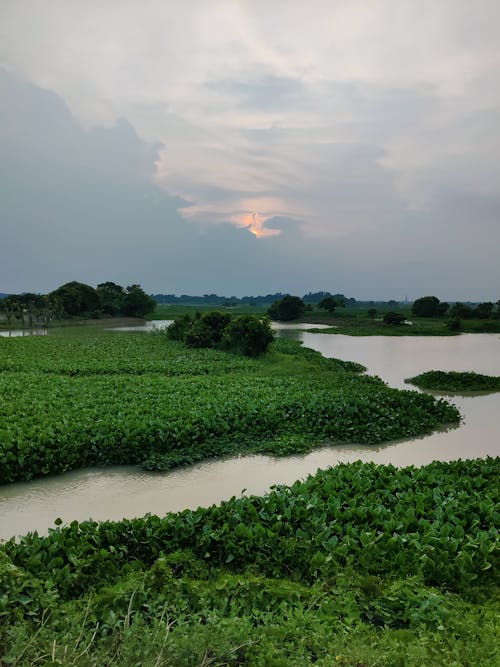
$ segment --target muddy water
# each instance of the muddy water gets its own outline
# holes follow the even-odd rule
[[[212,504],[242,493],[264,494],[273,484],[290,483],[322,468],[341,462],[362,460],[399,465],[421,465],[437,459],[446,460],[500,455],[500,393],[486,395],[455,397],[451,398],[464,416],[464,423],[458,428],[437,432],[427,437],[373,447],[358,445],[324,447],[304,456],[278,459],[261,456],[244,457],[203,463],[176,472],[165,474],[145,473],[129,467],[84,470],[67,473],[61,476],[0,487],[0,540],[34,530],[45,533],[57,516],[66,522],[91,518],[98,520],[140,516],[148,512],[161,515],[166,512]],[[319,350],[325,355],[359,362],[367,366],[368,372],[379,375],[392,386],[407,388],[405,378],[427,370],[471,370],[500,376],[500,337],[495,334],[464,335],[455,337],[353,337],[337,335],[286,332],[301,338],[306,346]]]

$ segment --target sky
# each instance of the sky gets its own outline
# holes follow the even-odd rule
[[[446,301],[500,299],[500,3],[496,0],[329,0],[247,0],[2,0],[0,7],[0,292],[47,292],[68,281],[138,283],[149,293],[256,295],[280,291],[295,294],[324,290],[361,299],[414,299],[431,293]]]

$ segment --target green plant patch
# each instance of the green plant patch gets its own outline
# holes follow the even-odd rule
[[[0,635],[3,664],[146,665],[348,665],[496,665],[499,600],[498,514],[500,458],[483,460],[434,463],[421,468],[402,468],[361,463],[345,464],[318,473],[290,486],[278,486],[265,496],[235,498],[211,508],[116,522],[77,522],[52,530],[46,538],[33,534],[0,545]]]
[[[425,434],[444,424],[459,423],[460,416],[454,405],[419,393],[388,388],[379,378],[360,375],[361,365],[326,358],[291,341],[276,341],[259,360],[214,350],[189,349],[161,334],[78,333],[74,335],[8,339],[0,344],[0,452],[0,484],[91,465],[140,464],[150,470],[163,470],[216,456],[264,450],[278,454],[304,451],[326,441],[375,443]]]
[[[455,392],[493,392],[500,391],[500,377],[496,376],[489,376],[473,372],[437,371],[432,370],[405,380],[405,382],[412,384],[424,389]]]

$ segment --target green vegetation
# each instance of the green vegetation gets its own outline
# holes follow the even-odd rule
[[[355,317],[344,317],[334,318],[327,322],[318,318],[310,319],[311,323],[324,323],[331,324],[333,328],[323,329],[314,329],[314,326],[310,329],[316,333],[333,334],[341,334],[355,336],[440,336],[457,335],[459,332],[451,330],[445,326],[444,322],[431,319],[411,320],[411,324],[404,322],[397,325],[384,322],[385,313],[380,319],[362,315],[361,314]],[[397,313],[399,318],[405,317],[403,314]]]
[[[498,303],[487,319],[479,314],[486,312],[480,303],[475,309],[468,305],[457,311],[454,305],[448,317],[442,315],[444,304],[435,297],[428,297],[438,302],[438,316],[417,316],[412,310],[412,304],[392,302],[359,302],[341,295],[333,295],[323,292],[303,296],[304,307],[302,314],[297,316],[296,321],[301,322],[329,324],[334,328],[320,332],[350,335],[433,335],[457,335],[461,333],[500,333],[500,310]],[[171,305],[159,305],[153,314],[148,315],[148,319],[174,319],[186,314],[192,317],[195,312],[205,312],[213,310],[213,306],[203,303],[197,306],[177,304]],[[262,316],[266,312],[260,301],[247,301],[239,300],[235,302],[227,301],[224,309],[233,314],[251,313]],[[411,324],[396,326],[384,323],[384,317],[391,312],[396,312]],[[340,310],[337,305],[333,312],[321,307],[320,302],[326,298],[331,298],[339,305],[346,304]],[[466,316],[462,319],[455,314],[466,312]],[[279,319],[278,314],[273,314],[271,319]]]
[[[335,298],[331,296],[327,296],[321,300],[318,304],[318,308],[326,310],[331,314],[335,311],[337,307],[345,307],[345,300],[340,300]]]
[[[216,311],[212,311],[200,314],[193,319],[187,314],[175,320],[167,329],[167,334],[170,339],[181,341],[191,348],[208,348],[219,349],[243,355],[249,357],[256,357],[265,353],[273,339],[270,323],[268,319],[249,314],[232,317],[229,313],[223,313]]]
[[[405,380],[405,382],[413,384],[424,389],[455,392],[467,392],[486,391],[493,392],[500,391],[500,377],[483,375],[473,372],[456,372],[452,371],[446,372],[433,370]]]
[[[459,411],[446,402],[420,393],[390,389],[378,378],[359,375],[360,365],[328,359],[291,341],[277,340],[262,359],[251,359],[210,349],[187,349],[161,332],[156,334],[102,332],[76,331],[42,337],[0,339],[0,484],[95,464],[140,464],[149,469],[166,469],[216,456],[240,452],[262,451],[278,454],[305,451],[327,439],[344,442],[375,443],[427,433],[445,423],[458,423]]]
[[[449,307],[449,304],[445,302],[441,302],[436,296],[426,296],[415,300],[412,306],[412,314],[418,317],[440,317],[445,315]]]
[[[392,311],[390,311],[384,315],[383,320],[384,324],[396,326],[400,326],[404,324],[405,320],[405,315]]]
[[[268,309],[267,313],[271,319],[282,321],[288,321],[295,320],[301,317],[307,310],[305,302],[299,296],[293,296],[289,294],[274,302]]]
[[[0,546],[0,643],[3,647],[3,664],[25,666],[37,664],[126,665],[187,667],[193,665],[295,667],[305,665],[359,667],[462,666],[490,667],[498,662],[498,643],[495,628],[499,609],[498,506],[500,459],[431,464],[419,469],[356,463],[323,471],[289,487],[277,487],[266,496],[234,498],[216,507],[118,522],[74,522],[40,538],[36,533]]]
[[[30,328],[36,326],[46,326],[55,320],[60,320],[66,318],[92,318],[104,316],[124,316],[141,317],[155,310],[156,302],[144,292],[140,286],[135,284],[124,288],[112,282],[100,283],[96,289],[88,285],[73,281],[59,287],[48,295],[26,293],[17,295],[10,295],[0,300],[0,313],[5,313],[5,322],[10,329],[15,324],[24,328]]]
[[[145,319],[150,320],[172,320],[180,318],[187,314],[191,319],[198,314],[213,311],[215,307],[224,309],[224,312],[228,312],[232,314],[253,314],[261,316],[266,316],[266,308],[257,306],[245,305],[238,305],[237,306],[206,304],[195,305],[175,304],[170,305],[164,304],[158,304],[154,312],[147,315]]]

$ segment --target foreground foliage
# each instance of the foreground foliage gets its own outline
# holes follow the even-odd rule
[[[0,484],[95,464],[142,464],[145,468],[162,470],[223,454],[256,451],[283,454],[307,450],[326,439],[344,442],[375,443],[427,433],[441,425],[460,421],[456,407],[428,395],[388,388],[379,378],[359,375],[360,365],[326,358],[291,341],[277,340],[263,359],[255,360],[214,350],[190,350],[161,334],[83,333],[60,336],[2,339],[0,348]]]
[[[30,534],[17,543],[12,540],[0,547],[0,641],[5,648],[4,664],[32,665],[38,663],[89,665],[309,665],[457,665],[497,665],[495,622],[498,612],[498,479],[500,463],[498,459],[432,464],[419,469],[355,463],[323,471],[289,487],[277,487],[266,496],[234,498],[218,506],[156,517],[102,523],[86,522],[56,529],[46,537]]]
[[[500,391],[500,377],[496,376],[489,376],[473,372],[437,371],[432,370],[405,380],[407,382],[420,387],[424,389],[455,392]]]

